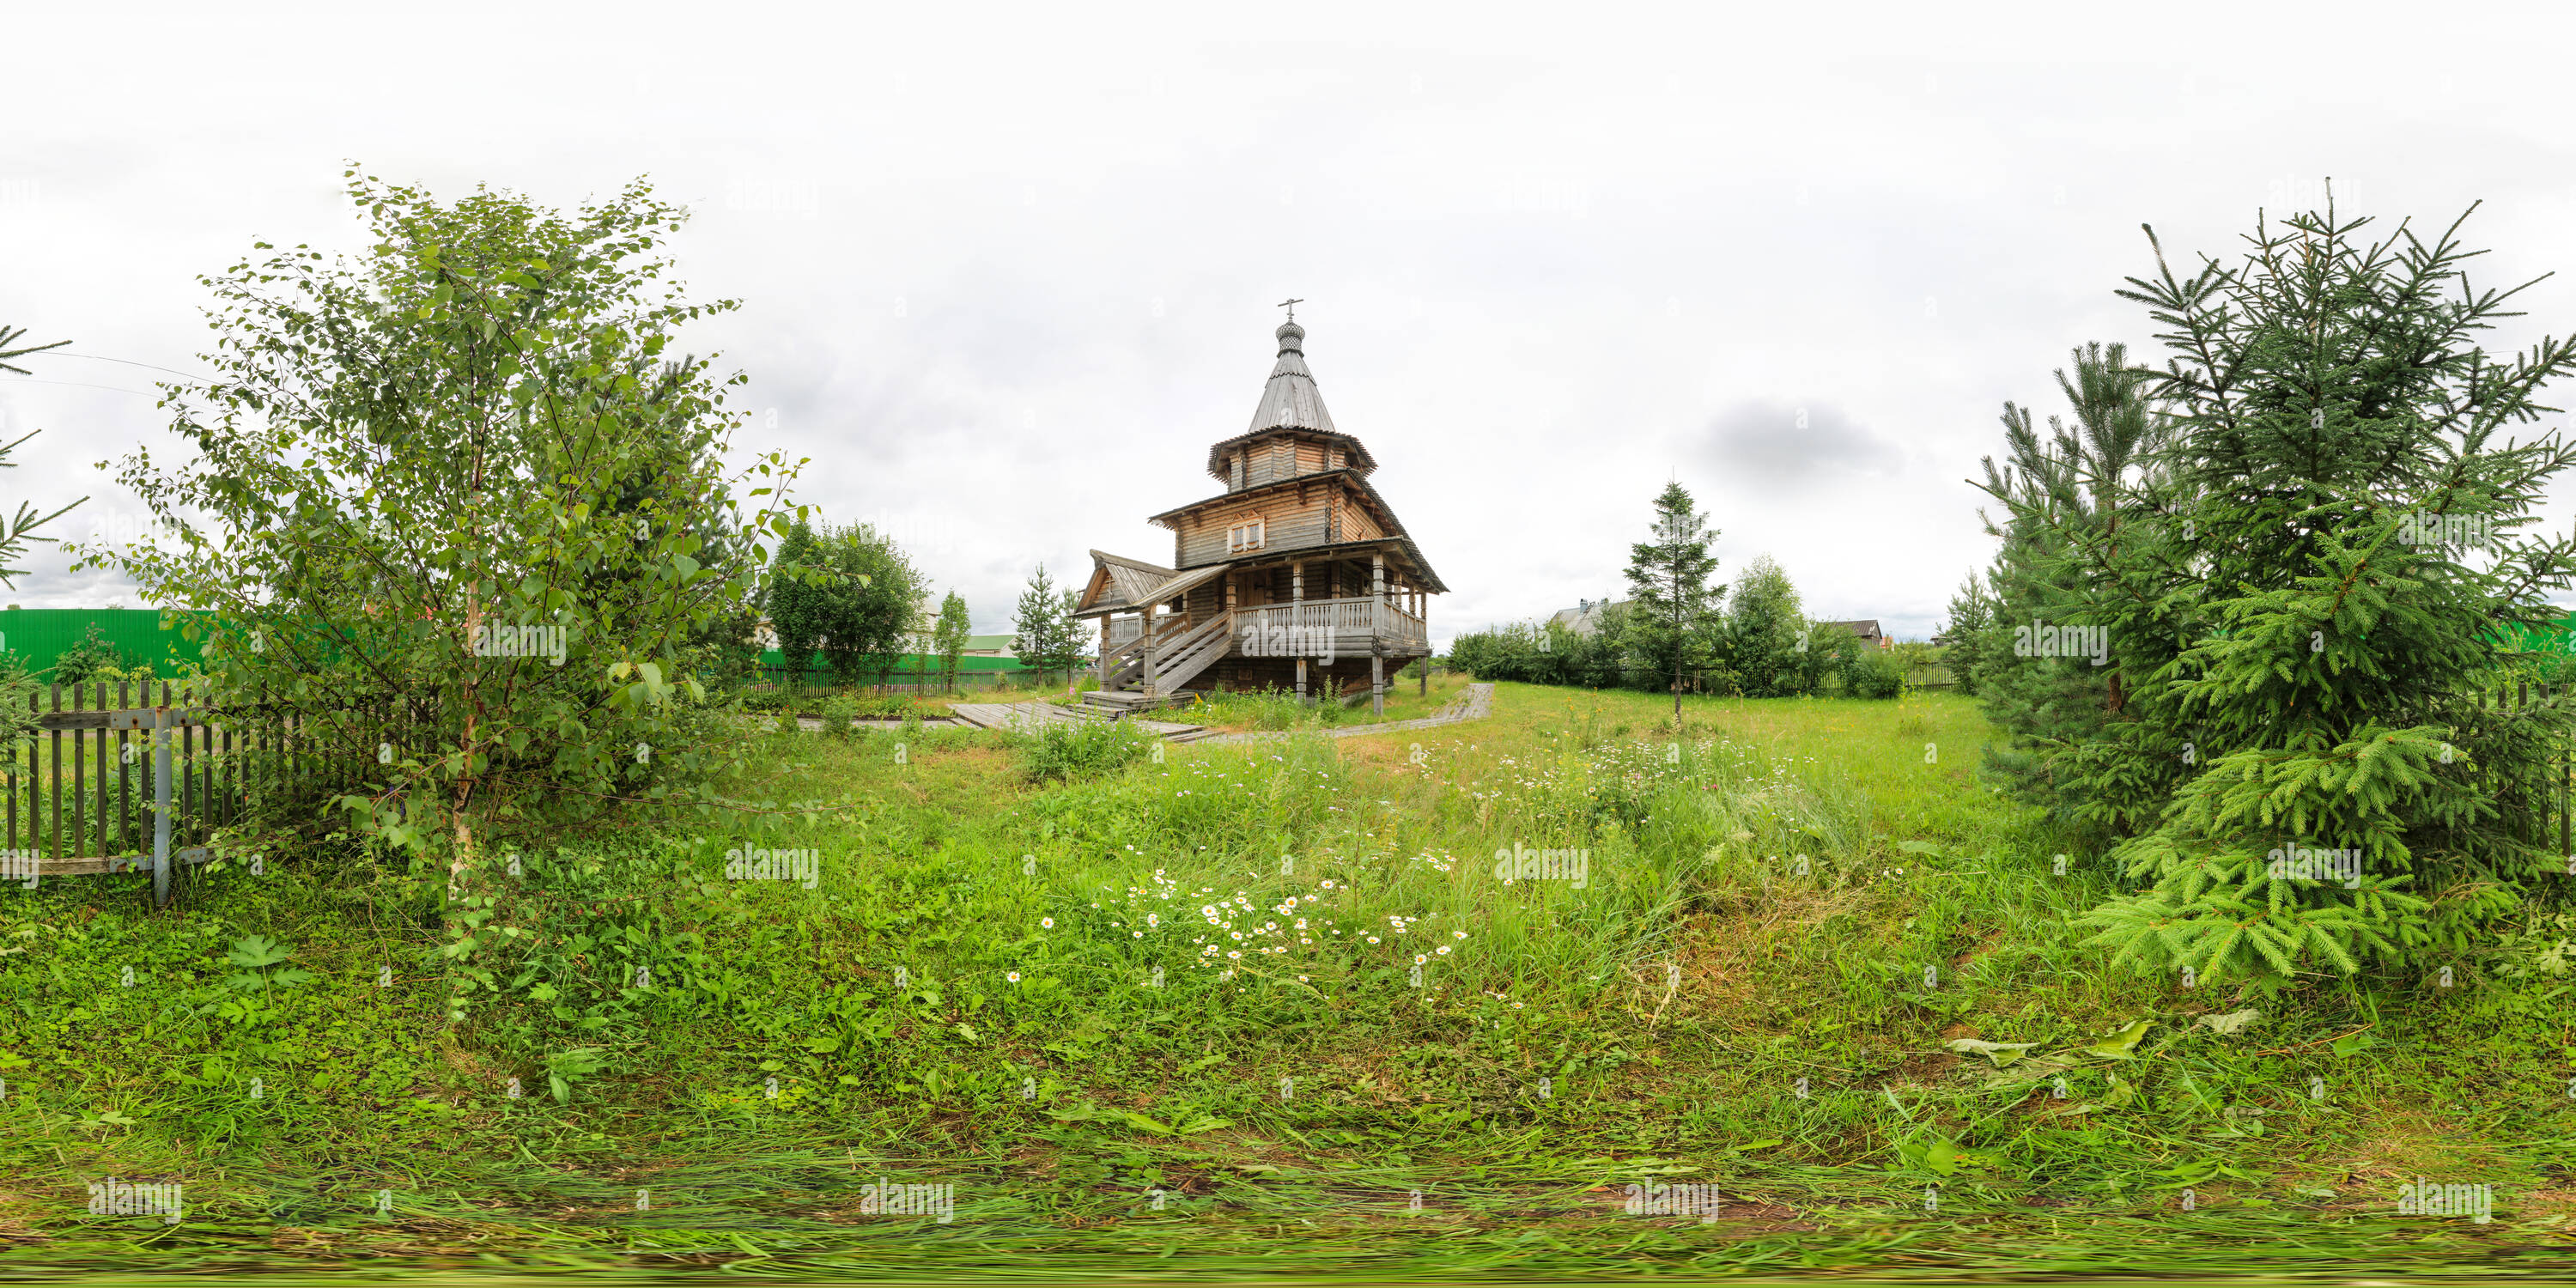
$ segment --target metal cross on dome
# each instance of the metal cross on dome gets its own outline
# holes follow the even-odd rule
[[[1293,307],[1296,303],[1305,302],[1299,298],[1293,298],[1282,302],[1279,306],[1287,310],[1287,321],[1293,323]]]

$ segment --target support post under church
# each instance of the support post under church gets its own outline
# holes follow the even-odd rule
[[[1299,641],[1299,651],[1295,665],[1295,690],[1298,703],[1304,706],[1308,700],[1308,684],[1307,663],[1303,650],[1305,632],[1301,629],[1295,634]],[[1291,604],[1302,604],[1303,596],[1302,561],[1291,561]],[[1292,608],[1291,625],[1302,628],[1305,624]]]

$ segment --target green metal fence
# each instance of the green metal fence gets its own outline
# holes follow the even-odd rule
[[[158,678],[176,678],[181,658],[195,659],[199,645],[191,645],[174,623],[184,614],[170,613],[174,626],[163,629],[164,611],[156,609],[10,609],[0,612],[0,652],[14,652],[35,675],[47,678],[63,653],[83,643],[94,624],[102,641],[117,648],[125,668],[138,672],[148,664]]]

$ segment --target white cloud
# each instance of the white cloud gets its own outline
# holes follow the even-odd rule
[[[1409,11],[1327,5],[1122,21],[1099,10],[702,9],[643,4],[612,25],[540,8],[304,14],[185,9],[111,19],[57,6],[19,20],[11,137],[0,157],[1,318],[86,352],[188,369],[207,340],[195,278],[243,255],[255,237],[349,247],[356,225],[336,194],[343,159],[453,193],[486,181],[567,205],[644,173],[702,210],[677,247],[695,289],[748,302],[691,340],[751,374],[738,404],[761,413],[741,445],[812,457],[805,493],[835,519],[886,518],[997,633],[1031,563],[1079,578],[1089,546],[1168,559],[1170,537],[1143,517],[1207,493],[1205,444],[1241,431],[1269,366],[1273,302],[1294,294],[1327,405],[1385,464],[1376,480],[1455,592],[1433,605],[1438,634],[1609,593],[1665,479],[1689,482],[1722,530],[1728,570],[1767,550],[1797,579],[1812,610],[1928,635],[1959,576],[1989,555],[1967,486],[2005,397],[2049,405],[2049,370],[2088,338],[2148,347],[2149,323],[2110,292],[2151,265],[2138,224],[2153,221],[2175,255],[2230,254],[2257,209],[2328,173],[2372,210],[2443,223],[2476,198],[2490,281],[2576,265],[2576,185],[2555,120],[2554,14],[2524,12],[2512,48],[2481,44],[2473,22],[2388,41],[2365,5],[2329,30],[2232,6],[2160,10],[2158,23],[2054,9],[2042,21],[1886,4],[1805,16],[1669,9],[1645,27],[1553,8]],[[51,431],[22,449],[8,495],[132,505],[91,463],[144,444],[171,453],[143,369],[61,360],[0,389],[13,423]],[[19,603],[102,603],[112,591],[38,559]],[[2576,278],[2531,293],[2532,330],[2566,330]],[[1763,417],[1807,405],[1810,437],[1762,433]]]

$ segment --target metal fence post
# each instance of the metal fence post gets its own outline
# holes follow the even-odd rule
[[[171,711],[165,706],[154,710],[151,736],[153,741],[155,818],[153,868],[154,901],[156,909],[166,906],[170,898],[171,788],[171,755],[166,731]]]

